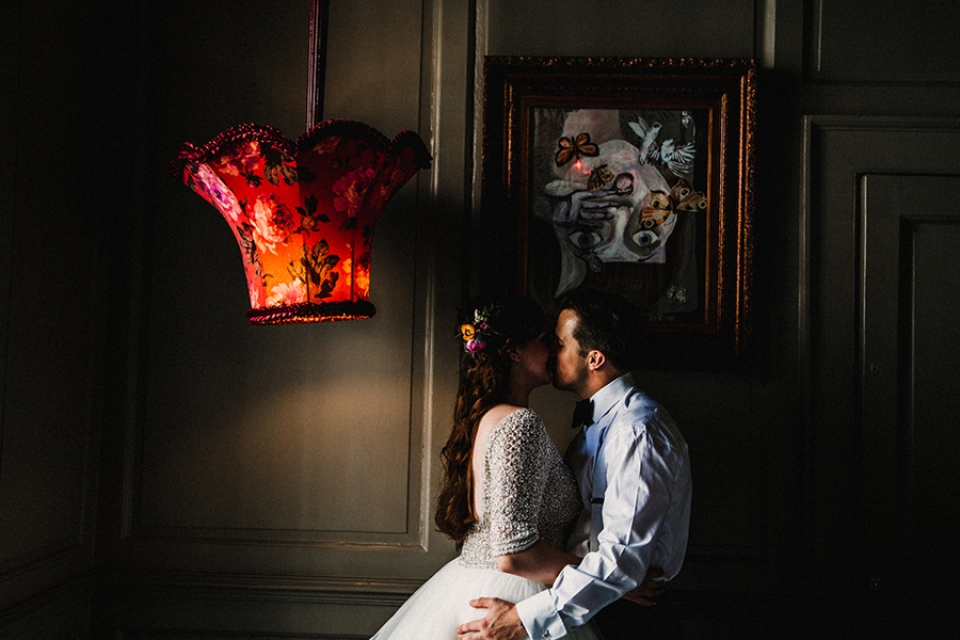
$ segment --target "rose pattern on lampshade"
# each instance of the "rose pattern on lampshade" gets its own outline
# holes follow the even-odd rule
[[[371,254],[375,227],[388,200],[421,169],[429,168],[431,157],[417,133],[403,130],[391,141],[366,124],[347,120],[330,120],[312,127],[294,143],[272,127],[250,124],[231,127],[203,146],[182,143],[173,168],[186,184],[216,208],[229,224],[241,249],[250,299],[249,322],[256,324],[280,324],[368,318],[376,312],[370,300]]]

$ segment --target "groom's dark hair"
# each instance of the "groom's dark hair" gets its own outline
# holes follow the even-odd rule
[[[579,317],[573,335],[580,345],[583,355],[592,350],[600,351],[615,368],[623,372],[639,367],[643,336],[643,320],[637,308],[627,299],[616,293],[591,289],[581,289],[568,294],[561,302],[560,310],[571,310]]]

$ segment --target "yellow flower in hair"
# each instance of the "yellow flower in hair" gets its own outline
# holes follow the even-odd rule
[[[475,327],[471,324],[463,324],[461,327],[461,335],[464,340],[467,341],[475,337],[476,333]]]

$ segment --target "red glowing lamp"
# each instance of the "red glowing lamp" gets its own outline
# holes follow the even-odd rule
[[[369,318],[376,312],[369,298],[371,253],[374,230],[387,201],[421,169],[430,167],[431,158],[421,138],[412,131],[401,131],[392,142],[368,125],[346,120],[330,120],[314,126],[293,143],[272,127],[253,125],[234,126],[201,147],[185,142],[178,153],[174,168],[187,185],[218,209],[230,226],[241,249],[250,299],[249,322],[256,324],[284,324]]]

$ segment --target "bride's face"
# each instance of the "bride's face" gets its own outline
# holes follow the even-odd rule
[[[518,366],[523,370],[524,374],[528,375],[537,387],[550,383],[551,379],[547,365],[550,354],[547,333],[542,333],[541,335],[529,341],[525,344],[517,348],[519,359]]]

